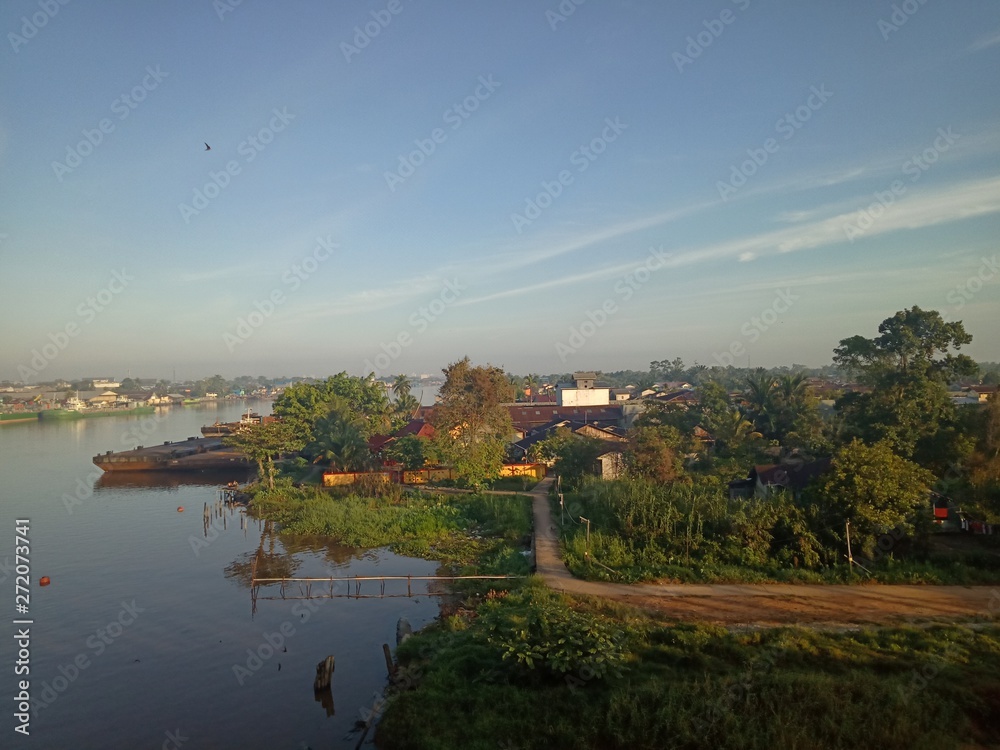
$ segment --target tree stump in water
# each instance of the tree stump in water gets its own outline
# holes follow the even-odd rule
[[[335,660],[334,656],[330,655],[317,664],[314,685],[314,691],[318,692],[324,690],[330,689],[332,676],[335,668]]]

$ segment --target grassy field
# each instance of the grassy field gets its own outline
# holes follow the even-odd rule
[[[787,628],[738,633],[711,626],[668,624],[621,605],[569,599],[532,582],[515,590],[481,597],[399,647],[402,689],[393,698],[379,728],[379,745],[389,750],[422,750],[453,748],[492,750],[581,748],[599,750],[738,748],[745,750],[841,748],[936,749],[1000,746],[1000,626],[863,629],[839,633]]]

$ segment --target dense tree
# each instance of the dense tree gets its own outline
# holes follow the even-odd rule
[[[638,426],[630,430],[628,437],[627,463],[629,470],[638,476],[645,477],[661,483],[676,481],[683,473],[680,451],[684,440],[680,432],[675,428],[668,425],[658,427],[650,426]]]
[[[967,499],[971,501],[971,509],[975,515],[993,522],[1000,521],[1000,397],[995,394],[990,397],[985,408],[973,415],[974,432],[977,436],[975,448],[969,457],[964,472],[950,471],[968,487],[958,487]]]
[[[408,435],[390,442],[382,451],[382,456],[401,465],[404,469],[411,470],[423,468],[427,460],[426,449],[426,441],[413,435]]]
[[[289,386],[273,404],[273,414],[280,416],[293,425],[307,443],[314,439],[313,430],[317,420],[327,416],[335,404],[345,402],[352,413],[363,421],[362,432],[366,439],[372,435],[387,430],[390,426],[391,407],[384,386],[372,377],[363,378],[348,375],[345,371],[318,383],[300,383]]]
[[[891,379],[909,375],[945,383],[962,376],[973,376],[979,373],[978,365],[967,355],[953,355],[950,351],[971,343],[972,337],[965,330],[961,321],[946,323],[937,311],[925,311],[916,306],[902,311],[883,321],[878,328],[879,336],[869,339],[856,335],[840,341],[840,345],[834,350],[834,363],[858,374],[871,385],[880,385],[887,376]]]
[[[956,378],[978,372],[978,367],[967,355],[953,355],[950,350],[957,349],[971,341],[961,322],[945,323],[938,312],[922,310],[915,306],[883,321],[879,328],[879,336],[871,339],[855,336],[842,340],[834,352],[834,362],[850,370],[872,389],[868,393],[852,392],[838,399],[837,406],[843,422],[845,438],[858,437],[870,443],[886,440],[899,455],[940,473],[968,454],[972,443],[961,435],[961,420],[946,390],[947,383]]]
[[[686,376],[683,360],[679,357],[671,360],[650,361],[650,373],[654,378],[669,381],[678,381],[683,380]]]
[[[809,499],[817,503],[827,526],[826,531],[832,547],[846,553],[846,524],[849,520],[853,554],[858,557],[871,557],[875,555],[875,546],[879,536],[891,530],[911,536],[918,530],[925,529],[930,517],[929,492],[935,478],[927,470],[895,454],[891,445],[885,441],[870,446],[856,439],[834,453],[830,469],[818,478],[806,491]]]
[[[509,410],[501,404],[513,401],[513,388],[502,368],[487,365],[473,367],[467,357],[444,368],[445,381],[440,390],[440,401],[435,408],[431,421],[436,431],[433,441],[435,453],[444,462],[452,466],[459,477],[476,488],[489,480],[498,477],[513,429]]]
[[[304,451],[316,463],[324,462],[336,471],[364,471],[371,467],[373,460],[364,432],[365,422],[364,418],[354,413],[345,399],[336,399],[328,415],[317,420],[313,429],[313,439],[306,447]]]
[[[303,448],[304,442],[292,423],[279,420],[259,425],[243,425],[233,434],[222,438],[225,444],[240,451],[258,466],[258,476],[262,481],[266,477],[269,487],[273,490],[275,473],[274,460],[275,456],[296,452]]]
[[[531,447],[529,455],[535,461],[554,461],[554,469],[561,478],[563,486],[568,490],[578,489],[582,484],[585,476],[594,476],[597,457],[609,449],[613,445],[607,441],[576,434],[564,427],[557,429],[544,440]]]

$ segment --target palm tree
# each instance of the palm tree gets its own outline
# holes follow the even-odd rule
[[[540,379],[538,375],[532,373],[525,376],[523,384],[524,390],[530,393],[530,401],[533,402],[536,400],[538,384]]]
[[[747,412],[757,429],[763,432],[773,432],[777,415],[776,390],[776,381],[774,376],[759,367],[753,374],[747,376],[745,381],[744,396]]]
[[[719,419],[714,425],[714,436],[717,442],[722,444],[729,453],[733,453],[745,444],[749,440],[763,438],[761,433],[755,430],[753,423],[746,419],[740,411],[734,409]]]
[[[409,377],[404,374],[399,374],[394,379],[391,387],[394,395],[398,401],[400,399],[410,395],[411,391],[411,386]]]
[[[343,413],[333,410],[331,413],[317,421],[314,431],[315,438],[308,448],[309,452],[315,456],[313,463],[327,462],[334,470],[347,471],[364,470],[372,464],[372,455],[362,432],[363,422],[358,419],[352,419]]]
[[[413,396],[408,393],[405,396],[397,397],[395,408],[396,415],[401,418],[405,417],[407,421],[412,418],[417,410],[420,406],[420,402]]]
[[[783,403],[788,404],[799,403],[806,397],[808,390],[808,383],[806,377],[803,373],[798,373],[794,375],[784,375],[777,381],[776,386],[778,396]]]

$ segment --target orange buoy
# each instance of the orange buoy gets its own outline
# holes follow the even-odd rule
[[[46,586],[50,584],[50,579],[48,576],[44,576],[39,579],[39,584],[42,586]]]
[[[183,506],[179,506],[177,509],[177,512],[182,512],[184,511],[184,507]]]

